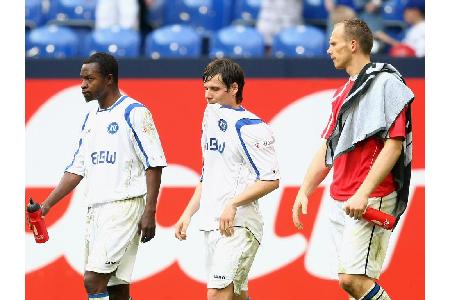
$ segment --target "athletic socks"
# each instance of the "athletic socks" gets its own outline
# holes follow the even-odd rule
[[[108,292],[103,292],[105,293],[98,293],[92,294],[88,294],[88,300],[109,300],[109,296]]]
[[[361,300],[391,300],[391,299],[387,293],[381,286],[376,283],[375,283],[372,289],[369,290],[364,296],[359,299]]]

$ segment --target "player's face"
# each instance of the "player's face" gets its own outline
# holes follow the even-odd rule
[[[236,106],[237,105],[235,96],[237,91],[237,84],[234,82],[230,89],[227,89],[226,85],[222,82],[220,74],[216,75],[208,81],[203,83],[205,90],[205,99],[209,104],[213,104],[218,103],[222,105]]]
[[[348,41],[345,37],[344,28],[344,24],[337,24],[334,28],[330,38],[329,45],[327,52],[332,60],[336,69],[345,69],[349,64],[351,60],[352,56],[352,48],[351,41]]]
[[[80,77],[82,81],[81,85],[82,93],[87,103],[88,102],[97,99],[102,99],[106,93],[107,85],[107,81],[99,71],[99,67],[97,63],[89,63],[87,64],[83,64],[80,73]]]

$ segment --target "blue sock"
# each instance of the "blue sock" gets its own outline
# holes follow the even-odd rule
[[[100,293],[88,294],[88,300],[109,300],[109,296],[108,292],[102,292],[104,293]]]

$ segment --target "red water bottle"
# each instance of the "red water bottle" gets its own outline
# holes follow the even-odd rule
[[[47,230],[44,219],[42,213],[41,207],[38,202],[34,202],[31,197],[27,206],[28,222],[33,233],[35,238],[36,243],[45,243],[49,238]]]
[[[369,207],[368,206],[365,212],[362,216],[364,219],[377,225],[382,227],[383,228],[388,230],[392,230],[394,226],[396,219],[394,216],[376,209]]]

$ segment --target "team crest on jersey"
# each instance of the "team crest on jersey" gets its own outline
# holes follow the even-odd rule
[[[107,128],[108,133],[113,134],[117,132],[119,128],[119,125],[115,122],[113,122],[109,124]]]
[[[218,125],[221,131],[222,130],[224,133],[227,129],[227,123],[224,119],[220,119],[218,122]]]

